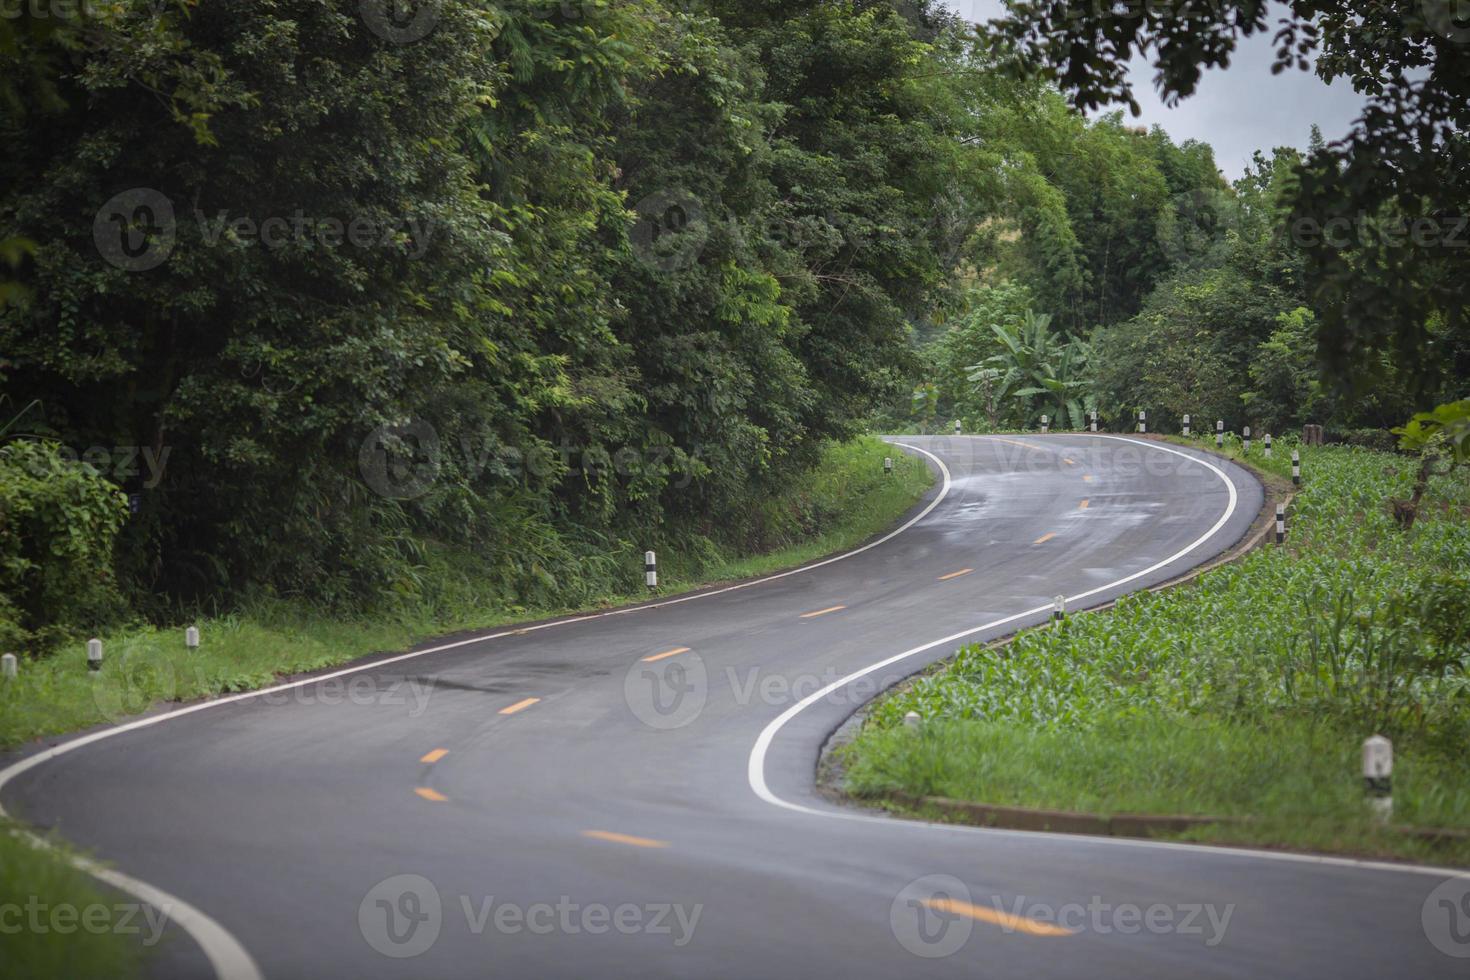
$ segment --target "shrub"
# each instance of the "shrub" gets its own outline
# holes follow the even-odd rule
[[[122,606],[113,571],[113,544],[127,514],[126,497],[87,464],[65,461],[54,442],[14,441],[0,447],[0,642],[8,647],[28,644],[37,650],[47,648],[77,629],[95,627],[117,616]]]

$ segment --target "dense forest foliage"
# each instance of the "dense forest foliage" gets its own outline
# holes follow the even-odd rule
[[[1339,267],[1294,225],[1324,147],[1268,150],[1233,186],[1220,178],[1210,147],[1131,127],[1120,114],[1085,117],[1047,77],[1014,69],[1022,38],[978,33],[932,0],[442,0],[407,10],[387,0],[140,0],[82,7],[74,18],[23,16],[0,22],[0,97],[7,151],[0,169],[0,645],[43,645],[69,627],[265,593],[351,608],[420,595],[446,561],[518,597],[560,590],[580,563],[676,536],[689,548],[761,543],[761,501],[829,445],[877,424],[924,425],[958,414],[977,427],[1031,425],[1042,412],[1076,425],[1090,407],[1116,422],[1139,408],[1284,426],[1386,427],[1443,398],[1470,367],[1462,307],[1464,255],[1445,244],[1421,267],[1408,343],[1365,344],[1372,395],[1340,391],[1317,366],[1323,323],[1340,323]],[[1344,260],[1390,278],[1396,257],[1358,249]]]
[[[1208,148],[1184,146],[1182,157],[1158,132],[1092,136],[1049,158],[1048,182],[1063,191],[1081,254],[1074,263],[1091,306],[1068,304],[1050,284],[1052,266],[1011,271],[998,286],[1030,286],[1029,292],[982,292],[977,313],[937,353],[938,388],[913,402],[1001,425],[1094,409],[1124,428],[1139,410],[1176,425],[1184,413],[1273,431],[1310,420],[1341,432],[1394,426],[1416,407],[1462,396],[1470,368],[1470,330],[1466,318],[1470,255],[1470,36],[1453,4],[1398,2],[1363,5],[1344,2],[1231,0],[1210,4],[1083,5],[1041,0],[1013,0],[1004,18],[989,26],[994,57],[1011,75],[1052,80],[1069,106],[1088,112],[1119,103],[1138,110],[1127,65],[1139,55],[1155,66],[1154,85],[1167,103],[1190,97],[1206,69],[1227,66],[1243,39],[1269,33],[1277,49],[1273,72],[1313,70],[1323,79],[1350,85],[1364,100],[1363,112],[1345,138],[1326,144],[1314,127],[1306,149],[1268,148],[1231,187],[1214,181]],[[1033,310],[1063,330],[1039,330]],[[1393,445],[1386,431],[1366,440]],[[944,380],[954,402],[943,406]]]
[[[1004,276],[988,275],[966,293],[964,303],[928,349],[935,419],[963,418],[974,429],[1037,425],[1042,414],[1076,429],[1094,409],[1105,427],[1126,428],[1141,410],[1175,432],[1186,413],[1208,426],[1225,419],[1229,429],[1280,433],[1304,423],[1322,424],[1341,436],[1377,429],[1376,444],[1392,445],[1388,431],[1426,403],[1451,396],[1470,371],[1470,333],[1435,322],[1430,329],[1432,345],[1404,360],[1386,353],[1372,354],[1372,381],[1354,388],[1319,367],[1319,316],[1303,243],[1289,231],[1289,213],[1304,155],[1291,147],[1259,153],[1241,178],[1228,185],[1216,173],[1208,146],[1174,146],[1162,132],[1130,130],[1113,114],[1086,127],[1089,142],[1111,141],[1113,167],[1129,166],[1130,179],[1113,186],[1095,179],[1065,195],[1067,211],[1056,216],[1057,228],[1082,227],[1062,254],[1077,283],[1068,293],[1054,290],[1050,272],[1058,266],[1032,258],[1033,236],[1023,232],[1005,244],[988,268],[1010,270]],[[1454,370],[1427,384],[1421,372],[1433,348]],[[1118,216],[1104,233],[1095,228],[1098,215]],[[930,406],[915,398],[918,414],[931,422]],[[1067,159],[1087,158],[1085,148],[1068,152]],[[1101,163],[1072,169],[1095,175]],[[1314,130],[1310,147],[1322,145]]]

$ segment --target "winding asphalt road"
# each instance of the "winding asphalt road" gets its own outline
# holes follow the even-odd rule
[[[90,850],[112,866],[111,881],[168,905],[175,925],[149,962],[156,976],[309,977],[1007,977],[1422,977],[1466,975],[1425,911],[1448,872],[1190,846],[950,827],[900,821],[827,802],[814,787],[815,760],[828,735],[875,692],[970,643],[1046,620],[1054,595],[1081,609],[1171,578],[1236,544],[1263,505],[1260,485],[1244,471],[1208,455],[1119,436],[903,438],[941,474],[935,489],[903,528],[864,549],[787,575],[678,600],[431,646],[266,692],[192,706],[30,755],[0,774],[0,801],[11,814]]]

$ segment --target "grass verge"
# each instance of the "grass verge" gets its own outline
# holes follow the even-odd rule
[[[1301,449],[1306,482],[1294,505],[1288,546],[1267,546],[1176,590],[1126,597],[1112,611],[1074,616],[1061,628],[1027,631],[1002,648],[967,647],[944,670],[924,676],[875,706],[858,738],[841,750],[848,791],[868,798],[893,793],[1108,814],[1146,812],[1252,818],[1188,831],[1188,839],[1470,864],[1470,842],[1430,843],[1377,825],[1364,805],[1359,762],[1362,739],[1379,732],[1395,740],[1395,825],[1470,830],[1470,764],[1462,750],[1470,730],[1470,578],[1470,489],[1463,478],[1439,480],[1418,525],[1407,534],[1396,527],[1386,501],[1408,496],[1413,460],[1349,447],[1302,447],[1278,442],[1272,460],[1253,447],[1249,462],[1276,475],[1288,475],[1290,450]],[[926,720],[917,734],[901,725],[910,710]]]
[[[198,651],[186,651],[181,629],[136,628],[102,636],[107,661],[96,677],[87,672],[83,647],[24,664],[16,681],[0,682],[0,748],[126,718],[163,701],[184,701],[267,686],[278,678],[340,665],[375,652],[406,648],[429,637],[578,611],[564,606],[529,604],[497,593],[494,583],[477,582],[472,567],[446,560],[426,572],[435,578],[432,599],[384,614],[341,618],[283,601],[257,603],[239,613],[200,622],[203,640]],[[757,530],[756,553],[731,553],[708,538],[690,534],[658,541],[664,595],[789,568],[858,544],[888,528],[917,502],[934,479],[921,458],[904,456],[872,437],[829,447],[819,465],[796,480],[782,495],[755,503],[743,523]],[[7,977],[124,977],[137,973],[143,950],[137,936],[108,928],[57,930],[50,917],[57,910],[114,909],[127,898],[110,895],[55,854],[33,848],[0,822],[0,959]],[[623,586],[577,607],[583,610],[646,598],[638,549],[626,543],[621,556],[595,572]],[[44,909],[36,927],[27,918],[27,903]],[[893,476],[883,475],[884,456],[896,458]],[[20,931],[10,931],[7,916],[21,923]],[[60,911],[64,929],[74,913]]]
[[[23,980],[66,977],[86,980],[135,975],[141,963],[143,949],[158,941],[162,924],[155,909],[145,911],[127,899],[104,891],[89,877],[65,862],[55,850],[40,849],[16,837],[14,825],[0,820],[0,959],[5,977]]]

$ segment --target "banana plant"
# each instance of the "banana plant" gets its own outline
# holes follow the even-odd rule
[[[939,390],[933,383],[925,382],[915,387],[911,399],[912,414],[918,418],[921,432],[927,432],[932,424],[936,414],[939,398]]]
[[[1010,401],[1028,421],[1043,412],[1075,429],[1084,428],[1087,412],[1094,406],[1086,373],[1092,354],[1090,346],[1079,338],[1066,340],[1051,331],[1051,315],[1028,312],[1019,317],[1009,317],[1006,322],[992,324],[991,329],[1002,348],[1001,352],[967,369],[970,382],[983,386],[987,400]]]

